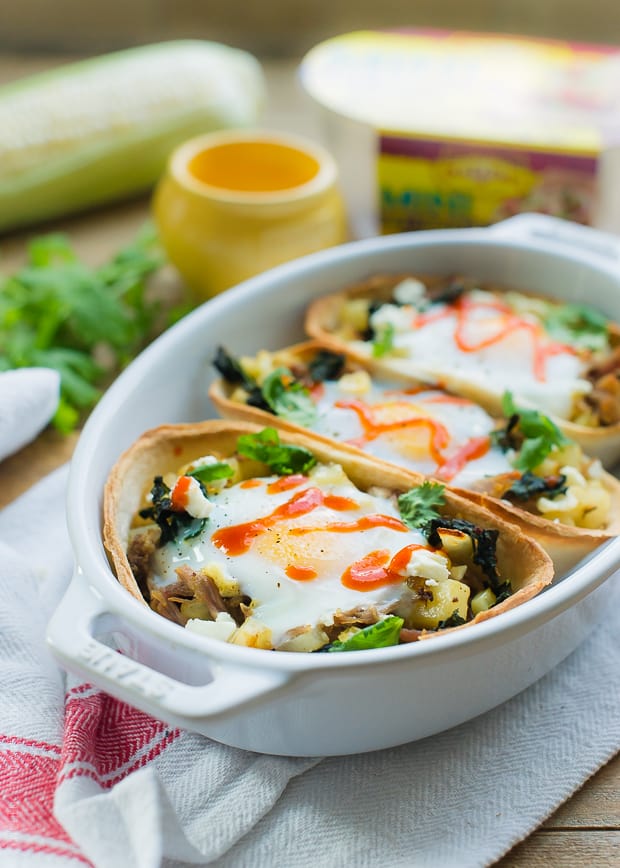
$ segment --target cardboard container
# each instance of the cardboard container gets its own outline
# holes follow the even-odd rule
[[[620,48],[489,34],[431,30],[409,30],[394,32],[360,31],[331,39],[310,50],[300,68],[301,83],[323,111],[328,142],[339,161],[355,234],[386,233],[415,229],[487,225],[517,213],[536,211],[620,232],[620,226],[608,225],[615,195],[614,177],[620,182],[618,148],[606,148],[604,131],[620,113]]]

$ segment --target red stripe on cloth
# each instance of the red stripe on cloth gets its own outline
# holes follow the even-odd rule
[[[67,843],[72,841],[53,815],[53,803],[57,777],[60,762],[58,758],[5,749],[0,752],[0,791],[2,795],[0,802],[0,829],[51,838]]]
[[[0,734],[0,743],[12,745],[18,745],[40,749],[59,754],[61,750],[60,746],[50,743],[13,736],[4,735]]]
[[[93,866],[92,862],[78,852],[46,844],[34,842],[26,841],[4,840],[0,839],[0,849],[10,849],[28,852],[42,853],[48,855],[55,855],[65,858],[74,858],[89,866]]]
[[[66,699],[70,698],[71,696],[81,694],[90,690],[94,690],[94,686],[89,683],[84,683],[72,688],[68,691],[66,695]]]
[[[157,756],[180,734],[180,730],[174,730],[164,723],[137,709],[102,692],[87,696],[74,696],[68,698],[65,711],[65,730],[62,757],[62,763],[65,768],[59,782],[81,774],[98,781],[102,787],[110,787],[131,772]],[[73,764],[88,765],[91,771],[79,768],[68,769]],[[143,755],[135,756],[152,744],[152,748]]]
[[[119,774],[114,777],[103,780],[98,772],[89,768],[75,767],[62,772],[60,777],[59,784],[75,777],[86,777],[91,779],[98,783],[103,789],[111,788],[125,778],[126,776],[144,766],[158,756],[180,735],[182,731],[178,730],[170,730],[161,741],[152,747],[151,750],[136,759],[134,763],[130,765]]]

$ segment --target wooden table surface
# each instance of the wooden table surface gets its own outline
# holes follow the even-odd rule
[[[496,864],[496,868],[573,868],[620,866],[620,755],[593,777],[537,830]],[[52,227],[68,233],[77,251],[89,261],[95,263],[101,261],[131,238],[150,213],[147,198],[86,215],[57,222]],[[36,441],[0,464],[0,507],[9,503],[39,478],[69,459],[78,436],[63,437],[52,430],[46,430]],[[301,99],[294,77],[295,62],[265,63],[270,98],[265,121],[265,125],[317,136],[314,119]],[[54,65],[61,59],[0,55],[0,83]],[[32,233],[19,233],[0,239],[0,270],[6,273],[23,261],[26,241]]]

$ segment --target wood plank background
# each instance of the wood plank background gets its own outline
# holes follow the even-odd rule
[[[352,30],[376,27],[426,26],[525,34],[585,41],[620,42],[620,3],[616,0],[469,0],[380,0],[267,0],[263,2],[252,0],[109,0],[103,3],[80,0],[26,0],[0,0],[0,49],[25,49],[43,51],[104,51],[127,45],[174,38],[204,38],[227,42],[266,56],[289,57],[303,52],[322,39]]]

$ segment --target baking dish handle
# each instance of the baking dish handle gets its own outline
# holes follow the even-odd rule
[[[157,717],[161,717],[177,725],[195,728],[197,719],[223,717],[243,706],[257,702],[288,684],[292,675],[281,672],[270,672],[246,667],[242,668],[209,659],[207,675],[211,680],[196,686],[182,682],[123,654],[105,644],[94,635],[95,622],[105,616],[115,616],[105,601],[78,568],[48,627],[46,640],[52,652],[65,669],[88,679],[103,690]],[[131,634],[140,642],[138,629],[123,618],[121,632]],[[175,646],[173,650],[192,654],[191,650]]]
[[[531,242],[539,240],[562,251],[571,250],[585,253],[598,259],[608,265],[620,267],[620,238],[603,231],[548,215],[532,213],[523,213],[490,226],[487,231],[512,240],[523,239]]]

